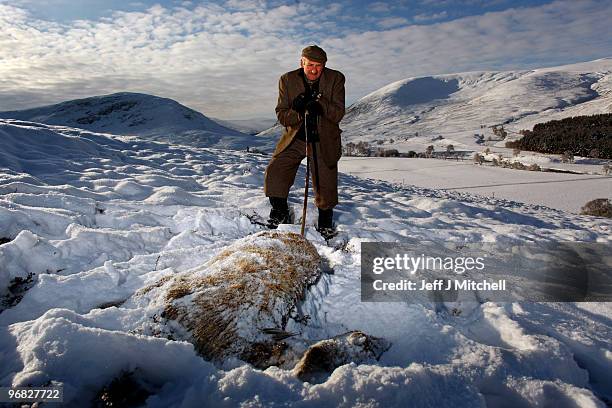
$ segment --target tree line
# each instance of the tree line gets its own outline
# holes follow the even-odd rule
[[[520,132],[523,136],[521,139],[506,143],[506,147],[545,153],[564,154],[570,153],[577,156],[608,159],[612,159],[612,113],[573,117],[560,120],[555,120],[535,125],[532,131],[524,130]]]

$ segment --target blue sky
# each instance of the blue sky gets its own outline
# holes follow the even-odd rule
[[[457,18],[520,7],[527,7],[549,3],[551,0],[406,0],[402,1],[342,1],[342,19],[338,19],[343,30],[362,31],[369,29],[368,24],[383,29],[408,24],[427,24],[452,20]],[[105,17],[111,17],[115,11],[133,12],[145,10],[158,4],[165,8],[183,7],[188,8],[203,4],[215,4],[230,10],[238,11],[244,9],[246,4],[268,9],[284,5],[297,5],[301,1],[235,1],[214,1],[208,2],[169,0],[164,1],[86,0],[13,0],[9,3],[28,10],[33,17],[66,23],[80,19],[96,20]],[[310,1],[306,3],[324,7],[329,1]]]
[[[612,2],[599,0],[528,1],[524,0],[412,0],[389,2],[342,1],[338,2],[309,1],[221,0],[213,2],[188,1],[0,0],[0,110],[20,109],[76,98],[122,91],[144,92],[172,98],[207,115],[220,118],[274,117],[278,75],[298,66],[300,49],[311,43],[318,43],[328,51],[328,65],[347,74],[347,100],[351,102],[391,82],[409,77],[480,70],[527,69],[565,64],[612,56]]]
[[[549,3],[551,1],[521,0],[407,0],[403,1],[342,1],[343,9],[342,16],[338,20],[343,30],[360,31],[370,31],[373,25],[381,29],[407,24],[430,24],[434,22],[450,21],[457,18],[520,7],[526,7]],[[86,0],[13,0],[9,3],[29,10],[33,17],[66,23],[77,19],[95,20],[105,17],[111,17],[115,11],[133,12],[145,10],[157,4],[165,8],[183,7],[189,8],[202,4],[216,4],[228,10],[235,11],[243,10],[250,6],[268,9],[286,5],[297,5],[301,1],[242,1],[238,2],[222,1],[205,2],[172,0],[160,1]],[[325,6],[330,1],[307,1],[312,5]]]

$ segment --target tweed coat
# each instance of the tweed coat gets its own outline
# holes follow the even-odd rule
[[[329,167],[335,167],[342,154],[342,149],[339,124],[345,113],[345,77],[341,72],[325,67],[319,79],[319,91],[321,95],[319,102],[322,108],[322,113],[319,118],[318,131],[320,140],[319,145],[323,162]],[[304,70],[300,68],[286,73],[279,79],[279,93],[276,111],[279,122],[284,128],[283,132],[274,152],[273,157],[277,156],[289,146],[298,132],[304,120],[304,116],[291,109],[291,104],[294,98],[305,91],[304,83],[301,74]]]

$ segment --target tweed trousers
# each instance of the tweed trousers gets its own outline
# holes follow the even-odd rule
[[[286,149],[272,158],[268,165],[265,172],[264,190],[266,197],[278,197],[287,198],[291,187],[294,183],[297,171],[301,162],[306,156],[306,143],[299,139],[294,139]],[[317,151],[319,180],[319,189],[315,189],[316,183],[316,177],[314,165],[312,161],[312,154],[308,154],[311,158],[310,172],[313,180],[312,184],[315,195],[315,203],[317,207],[324,210],[331,209],[338,203],[338,193],[337,188],[338,170],[336,164],[331,168],[324,164],[321,158],[321,153],[319,143],[315,144]]]

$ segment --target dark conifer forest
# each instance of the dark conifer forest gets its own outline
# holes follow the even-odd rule
[[[612,113],[573,117],[560,120],[551,121],[535,125],[532,131],[526,130],[522,131],[523,138],[513,142],[506,143],[507,147],[546,153],[562,154],[568,151],[577,156],[608,159],[612,159]]]

